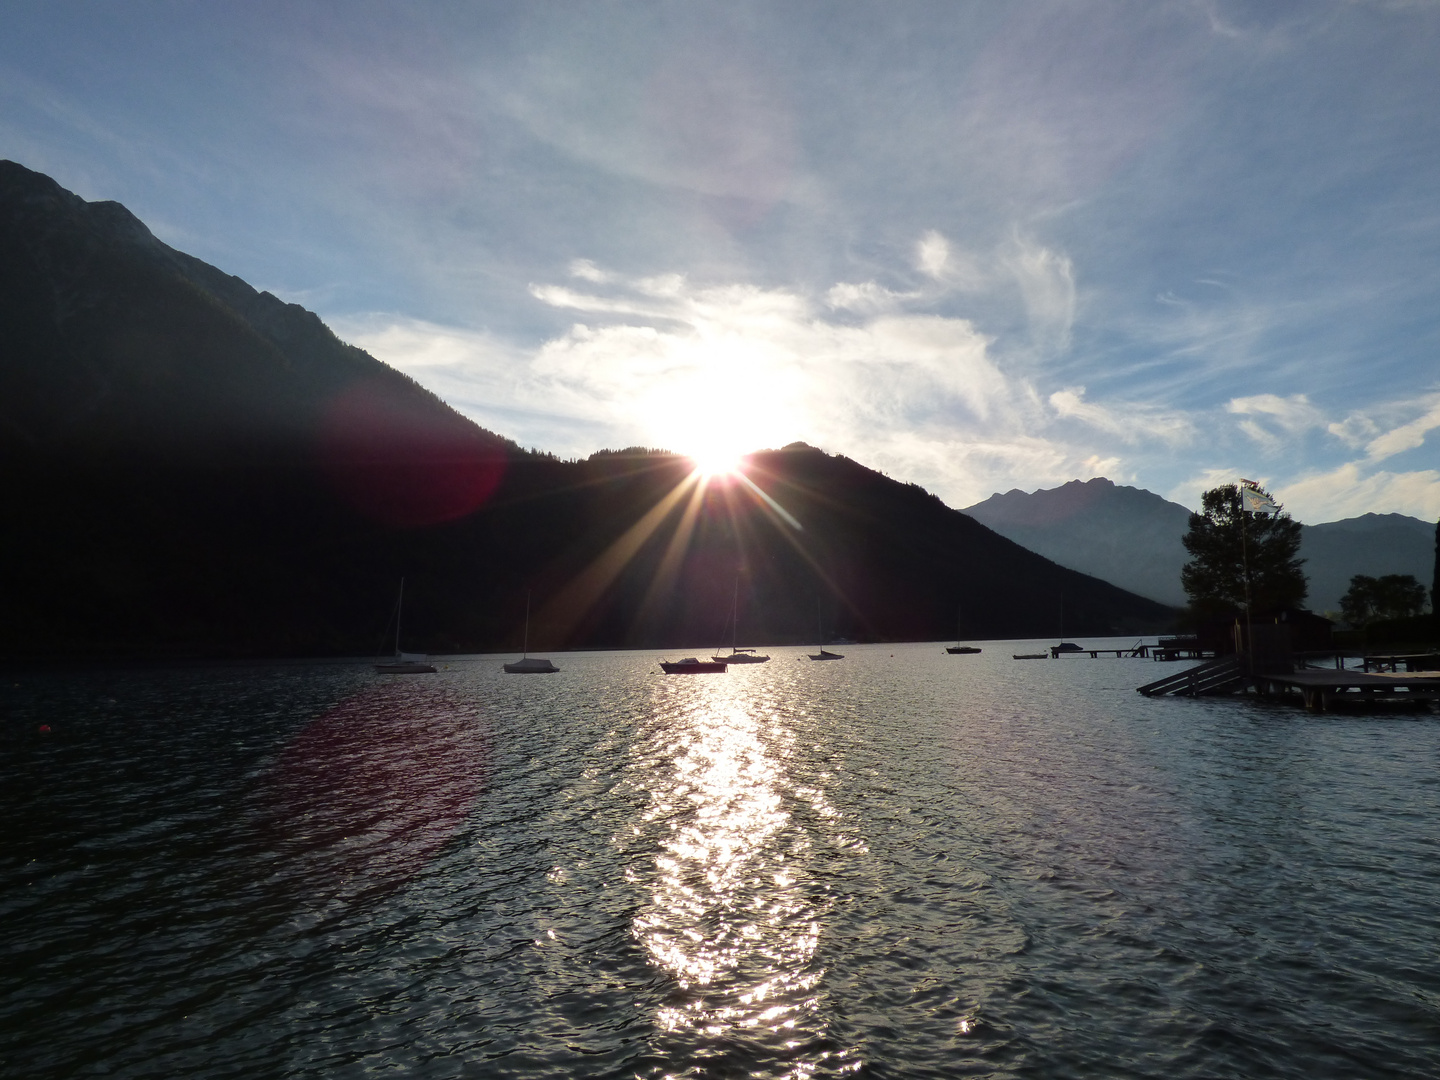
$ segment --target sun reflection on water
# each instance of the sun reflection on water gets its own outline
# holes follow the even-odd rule
[[[793,749],[794,734],[762,706],[745,698],[740,679],[664,686],[668,772],[648,777],[651,800],[639,829],[653,834],[658,847],[648,879],[649,901],[633,921],[634,932],[655,966],[671,978],[671,991],[655,1012],[660,1029],[683,1040],[734,1040],[757,1044],[786,1060],[786,1076],[810,1076],[824,1058],[828,1072],[843,1067],[843,1055],[813,1045],[824,1036],[817,989],[825,973],[815,958],[828,897],[806,870],[812,832],[797,816],[813,822],[836,816],[818,789],[792,781],[784,766]]]

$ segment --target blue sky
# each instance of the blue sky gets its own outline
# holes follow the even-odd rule
[[[121,200],[166,241],[320,314],[342,336],[411,374],[489,429],[566,456],[639,443],[681,450],[751,449],[804,440],[933,490],[952,505],[1102,474],[1196,506],[1202,488],[1241,476],[1266,481],[1298,519],[1313,523],[1370,511],[1440,515],[1440,4],[1415,1],[986,3],[438,3],[390,4],[18,3],[0,1],[0,155],[47,173],[86,198]]]

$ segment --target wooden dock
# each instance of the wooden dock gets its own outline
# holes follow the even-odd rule
[[[1245,689],[1247,679],[1240,660],[1234,656],[1228,656],[1196,665],[1138,688],[1138,692],[1146,696],[1208,696],[1232,693]]]
[[[1406,672],[1440,671],[1440,652],[1374,655],[1368,654],[1362,657],[1363,671],[1390,672],[1399,672],[1402,668]]]
[[[1239,657],[1229,656],[1198,665],[1138,688],[1144,695],[1207,696],[1238,693],[1252,688],[1258,697],[1279,698],[1298,696],[1301,703],[1312,711],[1324,712],[1337,705],[1369,705],[1392,702],[1428,705],[1440,700],[1440,672],[1377,673],[1344,669],[1302,669],[1297,671],[1270,673],[1247,673]]]
[[[1284,674],[1249,676],[1260,696],[1281,696],[1298,692],[1305,707],[1314,711],[1324,712],[1336,704],[1368,704],[1383,701],[1396,701],[1428,704],[1440,699],[1440,672],[1385,674],[1340,669],[1332,671],[1311,669]]]
[[[1134,646],[1123,648],[1101,648],[1095,649],[1083,648],[1064,648],[1060,646],[1049,647],[1050,658],[1087,654],[1093,659],[1103,655],[1108,656],[1113,654],[1116,658],[1128,657],[1137,658],[1147,658],[1150,654],[1151,646],[1138,643]]]

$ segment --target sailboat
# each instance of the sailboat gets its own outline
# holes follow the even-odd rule
[[[962,645],[957,640],[957,645],[946,647],[946,652],[953,655],[964,654],[979,654],[983,650],[979,647]],[[957,608],[957,639],[961,636],[961,632],[963,625],[961,610]]]
[[[1058,658],[1061,654],[1083,652],[1082,646],[1064,640],[1064,595],[1062,590],[1060,594],[1060,643],[1050,648],[1051,658]]]
[[[549,659],[528,657],[528,631],[530,616],[530,594],[527,590],[527,600],[522,659],[518,661],[504,664],[502,669],[508,673],[552,673],[560,671]]]
[[[732,600],[732,614],[731,618],[732,634],[732,643],[730,652],[728,656],[712,656],[712,661],[730,664],[747,664],[767,662],[771,658],[767,655],[760,655],[752,648],[737,648],[736,643],[738,635],[738,575],[737,573]]]
[[[374,665],[376,672],[388,674],[411,674],[434,673],[438,670],[428,662],[428,657],[423,654],[404,653],[400,649],[401,616],[403,605],[404,577],[401,578],[396,608],[395,652],[393,660],[379,661]]]
[[[823,661],[844,659],[843,655],[826,650],[822,645],[819,652],[815,654],[806,654],[811,661]],[[820,610],[820,602],[817,598],[817,640],[824,641],[822,616]]]

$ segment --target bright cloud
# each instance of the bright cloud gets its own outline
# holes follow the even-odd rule
[[[1092,394],[1083,384],[1044,388],[1044,352],[1013,371],[973,320],[911,309],[934,301],[931,294],[896,292],[873,282],[835,284],[815,300],[795,290],[734,283],[698,285],[675,273],[628,278],[582,259],[570,265],[571,285],[535,284],[530,294],[548,308],[580,317],[568,329],[525,349],[485,334],[381,315],[335,320],[340,333],[414,376],[483,425],[525,443],[576,457],[604,447],[644,444],[691,452],[744,452],[799,440],[847,454],[895,477],[920,483],[958,506],[1016,486],[1032,489],[1096,475],[1144,483],[1131,462],[1138,456],[1163,452],[1187,469],[1186,478],[1169,486],[1168,497],[1194,507],[1203,491],[1245,475],[1271,485],[1298,519],[1314,522],[1372,509],[1431,516],[1440,497],[1440,475],[1429,469],[1377,471],[1377,462],[1415,448],[1440,424],[1440,395],[1380,406],[1336,424],[1305,394],[1260,393],[1229,398],[1216,408],[1183,409]],[[1325,430],[1366,454],[1358,460],[1297,474],[1301,440]],[[1033,278],[1065,282],[1070,271],[1061,257],[1036,248],[1029,255]],[[1074,296],[1060,288],[1049,315],[1061,321]]]
[[[1019,483],[1048,484],[1122,469],[1123,457],[1096,444],[1095,435],[1129,446],[1153,440],[1174,445],[1191,437],[1185,417],[1151,406],[1089,401],[1082,386],[1041,394],[1028,379],[1005,373],[992,353],[993,342],[966,318],[907,310],[917,295],[895,293],[873,283],[835,285],[820,304],[793,290],[740,284],[697,285],[676,274],[626,279],[583,259],[571,264],[571,276],[585,285],[536,284],[530,294],[549,307],[581,316],[569,329],[527,350],[516,349],[484,334],[376,315],[334,321],[342,335],[413,375],[484,425],[523,442],[577,457],[605,446],[656,445],[691,453],[726,442],[738,452],[800,440],[847,454],[897,477],[921,483],[960,506]],[[1038,264],[1059,271],[1049,255]],[[1079,434],[1065,428],[1080,420]]]
[[[1369,512],[1406,514],[1428,520],[1440,519],[1440,470],[1429,469],[1406,472],[1375,471],[1367,472],[1363,464],[1351,462],[1326,472],[1311,474],[1279,487],[1276,493],[1294,517],[1309,524],[1355,516]]]
[[[931,230],[925,233],[916,246],[916,255],[917,269],[934,278],[940,278],[946,269],[950,259],[950,243],[939,231]]]

